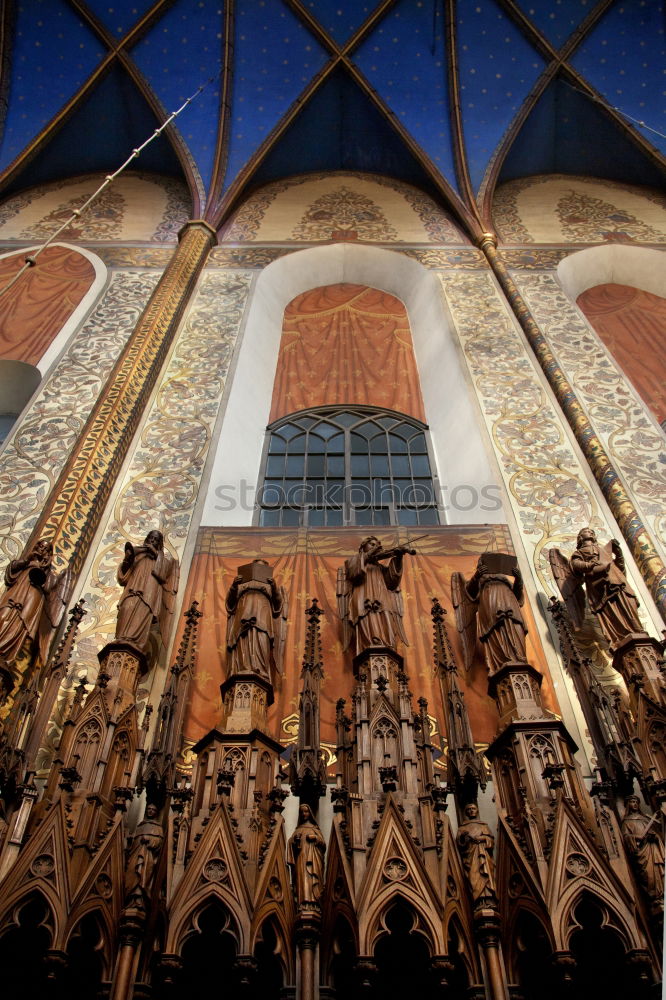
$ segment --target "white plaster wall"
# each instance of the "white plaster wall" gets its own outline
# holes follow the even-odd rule
[[[613,283],[631,286],[663,297],[666,293],[666,251],[630,246],[613,244],[585,249],[574,253],[562,260],[557,267],[557,275],[564,291],[575,302],[580,294],[592,287],[602,284]]]
[[[246,526],[252,524],[254,491],[248,504],[240,502],[242,482],[256,490],[270,408],[285,306],[295,297],[311,288],[342,282],[363,284],[392,293],[404,302],[409,317],[427,421],[430,429],[440,487],[447,487],[448,498],[456,487],[467,485],[476,490],[477,504],[469,510],[451,508],[443,514],[446,524],[505,523],[503,509],[492,510],[480,491],[486,486],[497,487],[498,479],[485,445],[472,392],[468,386],[436,275],[402,254],[358,245],[339,244],[297,252],[279,259],[265,268],[258,280],[253,295],[212,470],[202,521],[206,526]],[[459,491],[461,501],[466,507],[473,494]],[[239,502],[220,500],[218,489]]]

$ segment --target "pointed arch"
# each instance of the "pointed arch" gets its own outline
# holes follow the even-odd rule
[[[529,988],[537,985],[532,979],[532,971],[535,965],[543,966],[543,959],[549,960],[555,950],[552,929],[532,900],[523,900],[514,910],[506,936],[505,957],[509,981],[524,987],[530,999],[534,995]],[[547,985],[541,982],[542,992],[547,989]]]
[[[295,980],[292,949],[289,944],[290,936],[279,916],[278,907],[272,912],[264,917],[253,935],[252,953],[258,962],[259,989],[263,991],[272,987],[277,989],[274,995],[285,985]]]
[[[450,915],[445,925],[446,951],[447,956],[454,966],[452,973],[447,977],[453,989],[462,990],[479,979],[479,972],[476,959],[476,950],[472,935],[465,928],[465,924],[460,913],[456,909]]]
[[[53,948],[56,940],[57,924],[56,912],[45,894],[37,888],[17,900],[6,912],[4,920],[0,921],[0,961],[3,972],[3,990],[9,996],[42,996],[47,985],[46,972],[43,961],[49,950]]]
[[[414,922],[410,931],[421,936],[427,944],[430,956],[444,953],[444,947],[441,922],[436,919],[436,915],[424,905],[424,901],[410,885],[402,884],[398,885],[393,884],[387,886],[385,891],[380,893],[364,914],[360,914],[359,927],[359,954],[372,955],[379,938],[391,933],[386,923],[387,916],[396,903],[402,901],[413,913]]]
[[[631,913],[626,906],[605,887],[589,881],[577,880],[563,893],[556,911],[553,915],[553,927],[556,950],[570,951],[571,936],[581,926],[576,919],[575,912],[582,901],[591,900],[603,913],[603,927],[613,929],[619,936],[627,950],[634,948],[642,948],[644,944]]]
[[[245,954],[249,952],[247,933],[249,926],[248,914],[234,894],[224,886],[206,882],[197,892],[182,901],[178,909],[169,914],[169,921],[166,950],[170,954],[182,954],[182,950],[187,940],[197,933],[201,933],[198,922],[200,917],[207,908],[216,905],[228,913],[228,932],[235,940],[237,953]]]

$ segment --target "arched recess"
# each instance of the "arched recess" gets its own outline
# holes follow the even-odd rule
[[[337,996],[346,997],[352,995],[357,983],[358,976],[355,970],[355,965],[358,953],[356,939],[350,920],[346,916],[338,915],[330,933],[326,934],[322,940],[323,947],[324,975],[321,979],[335,989]]]
[[[522,906],[514,913],[510,931],[507,935],[506,959],[509,982],[518,985],[525,1000],[556,1000],[549,979],[543,976],[543,971],[550,963],[554,949],[550,935],[541,918],[530,907]]]
[[[452,990],[454,996],[465,996],[469,985],[478,981],[479,975],[475,960],[476,949],[470,936],[463,931],[463,926],[456,913],[449,919],[446,929],[446,936],[447,942],[446,955],[452,967],[447,973],[447,980]]]
[[[404,996],[411,990],[417,995],[425,995],[433,984],[430,973],[430,960],[433,956],[433,942],[423,924],[422,918],[400,897],[384,911],[378,932],[373,943],[373,952],[377,970],[377,997]]]
[[[113,933],[102,911],[93,909],[77,920],[68,937],[66,946],[67,962],[63,977],[62,988],[62,996],[72,1000],[87,1000],[98,995],[103,982],[108,982],[111,977],[113,954]]]
[[[427,943],[428,951],[431,956],[443,954],[445,946],[442,923],[434,905],[431,912],[425,907],[423,898],[408,885],[403,883],[398,886],[391,884],[374,899],[366,912],[359,914],[359,955],[372,955],[380,938],[392,932],[386,922],[387,916],[396,905],[410,912],[412,924],[408,933],[418,934]]]
[[[229,982],[236,957],[240,951],[239,944],[240,937],[236,923],[229,910],[215,896],[207,900],[192,913],[189,925],[178,949],[182,962],[180,982],[194,996],[214,995],[218,991],[220,982]]]
[[[64,243],[56,243],[51,245],[2,297],[2,318],[0,322],[0,357],[11,360],[20,360],[33,365],[44,375],[59,354],[69,338],[86,317],[97,300],[107,280],[107,269],[99,257],[87,250]],[[0,255],[0,290],[17,273],[24,261],[38,247],[30,247]]]
[[[234,939],[236,954],[249,954],[249,938],[250,924],[247,911],[243,904],[243,900],[237,898],[225,885],[205,883],[186,900],[181,898],[175,909],[169,915],[165,952],[174,955],[182,955],[184,946],[192,937],[203,933],[199,920],[202,914],[207,910],[215,910],[219,915],[216,919],[219,923],[218,933],[228,933]]]
[[[253,952],[257,965],[256,992],[265,1000],[280,1000],[281,989],[293,980],[290,974],[290,949],[288,945],[289,935],[285,936],[279,920],[276,916],[264,919],[260,926],[255,940]]]
[[[47,249],[34,267],[28,269],[0,299],[0,448],[18,424],[18,419],[38,389],[42,378],[63,350],[68,340],[83,322],[102,294],[107,278],[107,268],[96,255],[82,248],[56,243]],[[34,247],[0,255],[0,290],[16,274]]]
[[[52,908],[40,892],[34,892],[15,904],[0,925],[0,966],[2,970],[3,994],[12,998],[21,996],[32,997],[42,996],[47,986],[47,969],[44,961],[48,950],[52,947],[56,932],[56,923]]]
[[[460,360],[452,322],[445,311],[437,275],[403,254],[371,247],[337,244],[295,252],[269,264],[259,277],[251,301],[214,463],[202,521],[206,525],[243,526],[252,524],[254,493],[259,480],[261,457],[269,416],[285,306],[303,292],[321,286],[339,283],[362,284],[391,293],[404,302],[410,324],[422,395],[441,487],[446,489],[445,499],[457,485],[475,488],[480,499],[483,486],[496,486],[499,480],[482,431],[475,401]],[[480,504],[466,511],[451,509],[445,514],[448,523],[487,523],[504,521],[503,509],[488,511]],[[234,500],[219,504],[221,489]]]
[[[618,344],[617,355],[600,331],[596,331],[593,319],[579,300],[581,295],[600,286],[624,286],[658,297],[663,302],[666,288],[666,253],[653,249],[621,245],[588,248],[571,255],[560,262],[557,272],[564,291],[579,308],[619,370],[630,380],[650,417],[662,426],[666,415],[666,401],[660,399],[666,380],[666,366],[663,344],[656,343],[650,351],[646,342],[638,339],[639,329],[633,335],[631,329],[622,332],[622,342]],[[664,333],[661,327],[662,311],[649,324],[658,337]],[[639,306],[636,318],[641,314]]]
[[[643,948],[644,942],[637,929],[635,920],[628,908],[620,898],[614,898],[606,888],[582,884],[569,886],[560,899],[556,912],[551,914],[554,938],[554,951],[569,951],[571,947],[572,935],[583,926],[576,915],[581,902],[595,906],[602,913],[602,925],[613,930],[620,940],[625,951]]]
[[[574,925],[569,934],[569,947],[576,961],[575,977],[580,997],[590,996],[594,991],[607,1000],[624,1000],[632,979],[626,953],[632,945],[625,938],[612,913],[594,896],[584,893],[573,908]]]

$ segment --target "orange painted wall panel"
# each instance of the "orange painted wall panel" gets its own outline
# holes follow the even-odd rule
[[[289,617],[283,678],[270,711],[271,734],[286,744],[293,741],[306,629],[305,610],[314,596],[325,611],[321,629],[325,677],[322,690],[322,741],[332,749],[335,742],[335,701],[342,696],[349,701],[353,687],[351,655],[342,653],[340,624],[336,603],[336,571],[347,556],[355,552],[367,532],[359,529],[319,529],[301,530],[201,528],[189,577],[184,607],[196,598],[203,613],[196,669],[185,732],[186,741],[190,746],[221,721],[220,685],[225,678],[226,628],[225,596],[239,566],[257,557],[268,560],[277,582],[285,586],[289,597]],[[481,553],[487,550],[513,551],[506,526],[454,527],[430,527],[428,536],[417,542],[418,556],[405,558],[402,591],[405,609],[405,628],[410,645],[401,649],[415,702],[422,695],[429,701],[429,714],[436,717],[439,736],[446,732],[439,683],[433,667],[431,598],[437,596],[448,611],[449,634],[458,654],[461,681],[476,743],[488,744],[494,737],[497,724],[496,705],[487,693],[487,671],[480,657],[465,677],[450,593],[451,574],[458,569],[470,578]],[[543,693],[546,705],[557,712],[557,705],[530,607],[525,607],[528,658],[544,675]],[[398,536],[390,533],[378,535],[386,548],[396,543]],[[400,542],[409,541],[405,529],[400,529]]]
[[[35,266],[25,272],[13,287],[2,296],[0,312],[0,359],[21,361],[36,365],[91,286],[95,276],[95,270],[90,260],[74,250],[54,245],[46,249],[39,257]],[[4,287],[22,266],[26,255],[24,251],[0,260],[0,288]]]
[[[577,304],[659,422],[666,420],[666,298],[630,286],[608,283],[588,289],[578,297]]]
[[[311,289],[294,299],[286,308],[272,401],[270,421],[299,410],[315,406],[346,404],[386,407],[426,422],[408,318],[403,303],[393,295],[375,288],[344,283]]]

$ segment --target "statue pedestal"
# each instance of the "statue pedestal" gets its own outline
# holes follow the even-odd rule
[[[234,674],[223,683],[220,688],[223,706],[222,730],[226,733],[241,733],[248,734],[254,731],[267,732],[267,709],[274,701],[273,688],[270,682],[254,674]]]
[[[648,696],[662,706],[666,706],[666,692],[663,672],[664,660],[662,644],[645,633],[633,633],[626,637],[616,648],[613,658],[613,667],[621,674],[630,692],[637,694],[642,688]]]
[[[106,645],[98,654],[100,669],[97,684],[103,690],[110,713],[118,717],[134,703],[139,679],[149,671],[148,655],[126,641],[114,640]]]
[[[496,701],[500,718],[499,728],[501,732],[511,722],[534,721],[554,718],[553,714],[543,709],[540,690],[543,677],[540,672],[526,662],[507,661],[500,669],[488,678],[488,690],[491,697]]]

